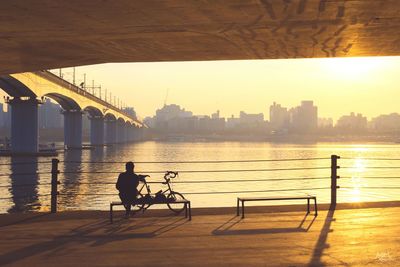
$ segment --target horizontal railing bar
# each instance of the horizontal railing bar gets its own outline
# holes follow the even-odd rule
[[[6,163],[0,163],[0,166],[4,166],[19,165],[27,165],[44,164],[50,164],[53,162],[49,161],[40,161],[36,162],[32,161],[34,162],[22,162]]]
[[[341,166],[340,169],[361,169],[359,168],[366,169],[400,169],[400,166],[386,166],[388,167],[382,166],[367,166],[363,167],[347,166]]]
[[[48,174],[51,174],[50,171],[48,172],[44,172],[28,173],[18,173],[4,174],[0,174],[0,177],[4,177],[17,176],[32,175]]]
[[[376,176],[367,177],[365,176],[358,176],[354,177],[340,177],[340,179],[350,179],[354,178],[367,179],[400,179],[400,177],[392,177]]]
[[[329,188],[331,187],[321,187],[317,188],[305,188],[287,189],[267,190],[254,190],[234,191],[226,191],[206,192],[184,192],[180,194],[186,195],[205,194],[223,194],[242,193],[255,193],[272,192],[276,192],[295,191],[316,190],[331,189]]]
[[[140,164],[192,164],[221,163],[239,163],[244,162],[242,163],[257,162],[279,162],[296,161],[300,161],[323,160],[328,160],[331,158],[293,158],[289,159],[260,159],[238,160],[216,160],[194,161],[135,161],[135,163]],[[60,163],[93,164],[124,164],[127,162],[117,161],[60,161]]]
[[[320,187],[318,188],[305,188],[287,189],[267,190],[254,190],[234,191],[223,191],[211,192],[213,191],[207,192],[188,192],[180,193],[185,195],[202,194],[222,194],[239,193],[243,193],[272,192],[296,191],[315,190],[330,189],[330,187]],[[91,196],[100,195],[98,196],[104,195],[108,195],[117,196],[117,194],[115,193],[83,193],[71,194],[61,193],[58,195],[93,195]]]
[[[0,188],[9,188],[23,186],[36,186],[47,185],[51,185],[51,183],[41,183],[37,184],[13,184],[8,186],[4,185],[0,185]]]
[[[115,182],[66,182],[60,181],[60,184],[69,185],[82,185],[80,184],[85,185],[114,185],[117,183]]]
[[[0,200],[13,199],[21,199],[33,197],[44,197],[51,196],[51,194],[41,194],[39,195],[34,195],[18,196],[12,196],[8,197],[0,198]]]
[[[308,168],[288,168],[266,169],[236,169],[230,170],[226,169],[220,170],[186,170],[176,171],[179,173],[209,173],[228,172],[254,172],[261,171],[259,172],[270,171],[286,171],[307,170],[315,170],[326,169],[330,169],[330,167],[312,167]],[[85,171],[71,172],[67,171],[65,172],[61,172],[59,173],[66,174],[79,174],[84,173],[91,174],[89,173],[98,174],[118,174],[121,172],[116,172],[110,171],[112,172],[98,171]],[[148,171],[144,173],[154,173],[161,174],[166,172],[164,171]]]
[[[315,180],[326,179],[330,179],[330,177],[309,177],[311,178],[306,177],[302,178],[303,177],[300,177],[296,178],[287,178],[255,179],[247,179],[215,180],[203,180],[181,181],[171,181],[171,184],[175,184],[196,183],[215,183],[234,182],[248,182],[269,181],[283,181],[304,180]],[[115,182],[75,182],[77,183],[69,182],[63,182],[61,181],[62,184],[76,184],[103,185],[114,185],[117,183]],[[166,182],[160,181],[147,181],[148,184],[163,184]]]
[[[93,195],[93,196],[97,195],[101,196],[105,195],[109,195],[118,196],[118,194],[114,193],[75,193],[77,194],[71,193],[59,193],[58,195],[64,196],[68,196],[75,195],[73,196],[84,195]]]
[[[176,181],[170,182],[175,184],[194,183],[221,183],[228,182],[226,183],[241,182],[266,182],[281,181],[285,181],[304,180],[313,180],[326,179],[330,179],[330,177],[323,177],[319,178],[288,178],[264,179],[244,179],[224,180],[209,180],[211,181],[203,180],[183,181]]]
[[[358,158],[344,157],[340,157],[341,160],[373,160],[380,161],[378,160],[393,161],[400,161],[400,158],[367,158],[369,157],[365,158],[362,157]]]
[[[400,187],[395,187],[397,186],[393,187],[369,187],[362,186],[358,187],[341,187],[339,188],[354,189],[400,189]]]

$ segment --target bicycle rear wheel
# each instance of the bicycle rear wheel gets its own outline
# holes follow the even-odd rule
[[[183,203],[175,203],[171,201],[171,200],[178,201],[185,200],[184,196],[180,193],[172,191],[171,192],[167,197],[168,201],[170,201],[172,202],[167,202],[167,205],[170,210],[177,214],[178,214],[184,210],[185,206],[185,204]]]

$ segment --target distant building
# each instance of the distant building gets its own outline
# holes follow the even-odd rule
[[[8,111],[10,110],[5,110],[5,105],[2,103],[0,103],[0,127],[5,128],[10,128],[11,124],[11,112]]]
[[[365,131],[367,128],[367,118],[365,117],[361,114],[356,114],[353,112],[349,115],[347,115],[340,117],[336,124],[336,128],[349,132],[354,132]]]
[[[290,110],[290,119],[291,127],[292,131],[300,133],[309,133],[313,132],[317,129],[318,125],[318,108],[313,105],[313,101],[302,101],[300,106],[294,108]]]
[[[227,118],[226,124],[226,128],[234,128],[238,126],[241,122],[240,118],[235,118],[232,114],[230,118]]]
[[[136,119],[137,119],[137,116],[136,112],[133,107],[126,107],[122,109],[124,112]]]
[[[270,107],[269,111],[270,119],[270,125],[273,130],[280,130],[287,129],[289,125],[289,113],[287,109],[288,108],[283,107],[279,104],[275,104],[277,103],[275,101]]]
[[[331,118],[318,118],[318,128],[332,128],[333,126],[333,119]]]
[[[263,113],[255,114],[251,114],[241,111],[238,119],[233,115],[226,120],[226,128],[230,133],[244,135],[265,134],[267,131],[266,127],[267,123],[264,121],[264,117]]]
[[[396,132],[400,131],[400,114],[396,113],[390,113],[392,114],[382,115],[372,119],[370,124],[372,129],[378,132]]]
[[[166,105],[162,108],[157,110],[156,113],[156,119],[159,121],[167,121],[174,118],[178,118],[191,117],[193,116],[192,112],[186,110],[181,108],[179,105],[173,104],[169,104],[171,105]]]
[[[220,111],[218,110],[210,116],[212,117],[210,118],[215,119],[219,119],[220,117]]]
[[[147,126],[151,128],[155,128],[156,126],[155,117],[153,117],[147,116],[149,117],[145,117],[143,121]]]
[[[84,135],[87,135],[90,131],[90,120],[88,116],[86,115],[87,116],[82,116],[82,130]]]
[[[63,116],[60,111],[61,111],[61,107],[58,103],[54,103],[49,99],[47,98],[43,104],[39,105],[38,112],[38,116],[39,128],[43,129],[56,128],[62,128],[63,126]]]
[[[264,121],[264,114],[262,113],[254,114],[250,114],[243,112],[245,111],[240,111],[240,122],[241,124],[252,125],[259,125],[263,123]]]
[[[217,113],[212,114],[211,118],[208,116],[196,116],[198,119],[198,131],[201,133],[208,133],[206,134],[218,133],[224,130],[225,128],[225,119],[219,117],[219,111],[217,111]]]

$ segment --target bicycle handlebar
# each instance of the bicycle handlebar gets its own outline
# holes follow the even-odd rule
[[[167,179],[167,177],[170,178],[175,178],[178,174],[178,172],[171,171],[167,171],[164,176],[165,179]]]

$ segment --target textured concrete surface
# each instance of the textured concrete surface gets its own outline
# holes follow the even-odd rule
[[[234,0],[199,1],[195,0],[117,0],[91,0],[87,1],[75,0],[14,0],[3,2],[1,6],[0,27],[0,74],[106,62],[127,62],[246,59],[293,58],[400,55],[400,6],[398,0]]]
[[[0,215],[0,265],[11,266],[319,266],[323,265],[336,266],[400,266],[399,236],[400,226],[400,207],[383,208],[347,209],[332,212],[324,211],[316,218],[299,211],[292,212],[251,213],[243,220],[232,214],[225,214],[201,215],[195,209],[192,222],[181,217],[167,216],[160,212],[155,216],[139,217],[128,219],[117,218],[114,224],[109,224],[107,212],[65,212],[54,215],[31,214],[27,215]]]

